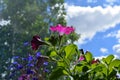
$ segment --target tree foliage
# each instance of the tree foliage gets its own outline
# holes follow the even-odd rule
[[[64,15],[66,14],[65,11],[63,3],[64,3],[64,0],[4,0],[2,4],[6,6],[3,6],[1,14],[2,19],[11,21],[10,22],[10,24],[5,26],[0,26],[0,37],[1,35],[0,42],[0,58],[1,56],[0,64],[1,62],[0,66],[3,66],[0,70],[1,75],[0,78],[2,78],[2,73],[8,74],[7,68],[11,62],[11,57],[14,55],[19,55],[24,56],[28,55],[25,53],[31,53],[30,47],[26,47],[22,45],[29,45],[30,43],[29,39],[30,41],[32,37],[32,36],[36,34],[41,35],[42,40],[44,36],[48,36],[49,34],[49,27],[50,25],[61,24],[66,25],[66,20],[65,22]]]

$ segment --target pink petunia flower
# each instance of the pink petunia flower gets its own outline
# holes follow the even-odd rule
[[[68,35],[72,32],[74,32],[74,28],[72,27],[63,26],[60,24],[56,25],[58,26],[52,26],[51,25],[50,30],[54,32],[58,32],[60,34],[58,35],[63,35],[64,34]]]
[[[72,32],[74,32],[74,28],[72,27],[66,27],[66,29],[65,34],[68,35]]]
[[[85,60],[84,56],[80,56],[79,61],[81,61]]]

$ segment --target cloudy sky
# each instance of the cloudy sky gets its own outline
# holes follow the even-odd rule
[[[77,33],[81,34],[81,38],[79,39],[77,43],[79,47],[79,48],[83,48],[85,51],[88,50],[92,52],[94,56],[105,56],[110,54],[114,54],[116,57],[120,58],[120,0],[65,0],[65,5],[67,13],[67,17],[66,17],[68,25],[71,26],[71,25],[75,27]]]

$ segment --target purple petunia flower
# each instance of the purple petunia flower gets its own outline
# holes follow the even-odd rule
[[[11,58],[16,59],[20,58],[18,57],[20,56],[14,56]]]
[[[39,52],[38,53],[37,51],[36,56],[38,59],[41,55],[41,53]]]
[[[34,71],[30,69],[27,69],[27,74],[34,74]]]
[[[44,62],[43,65],[46,66],[48,65],[48,62]]]
[[[33,60],[33,56],[29,55],[28,60],[28,61],[32,61]]]
[[[44,71],[45,72],[49,73],[49,70],[45,68]]]
[[[12,64],[18,65],[18,62],[13,62]]]
[[[28,67],[34,67],[34,64],[30,63],[31,64],[27,64]]]
[[[29,44],[29,42],[27,42],[23,43],[24,46],[28,46]]]
[[[17,69],[22,69],[24,67],[21,65],[19,63]]]

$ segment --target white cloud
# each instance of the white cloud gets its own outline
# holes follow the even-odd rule
[[[100,51],[105,54],[108,53],[108,49],[104,48],[100,48]]]
[[[104,36],[105,37],[115,37],[117,33],[117,31],[113,31],[115,32],[111,32]]]
[[[104,37],[113,37],[117,39],[118,41],[118,43],[114,45],[113,46],[112,48],[116,55],[120,58],[120,30],[116,30],[118,31],[111,32]]]
[[[100,59],[101,61],[102,58],[106,58],[108,55],[104,56],[96,56],[95,59]],[[114,55],[114,59],[117,59],[115,58],[119,59],[120,57],[118,55]]]
[[[108,2],[103,5],[105,6],[112,5],[110,6],[117,5],[114,3],[119,3],[120,1],[118,0],[107,0],[105,1]]]
[[[106,0],[106,2],[111,3],[118,2],[118,0]]]
[[[114,50],[116,55],[120,58],[120,44],[117,44],[113,46],[113,50]]]
[[[96,0],[87,0],[88,3],[96,3],[98,1]]]
[[[120,42],[120,30],[116,30],[118,31],[111,32],[104,36],[105,37],[115,37],[118,41],[119,44]]]
[[[81,37],[78,42],[80,43],[78,44],[82,44],[93,38],[97,32],[102,32],[111,28],[114,28],[116,24],[120,23],[120,6],[115,6],[113,7],[109,6],[105,8],[99,7],[101,6],[93,7],[94,8],[90,7],[83,7],[72,5],[66,5],[67,16],[66,17],[68,25],[71,25],[75,27],[76,28],[76,32],[81,34]]]
[[[113,46],[113,50],[118,54],[120,55],[120,44],[117,44]]]
[[[106,56],[96,56],[95,59],[100,59],[101,60],[103,58],[108,57]]]

